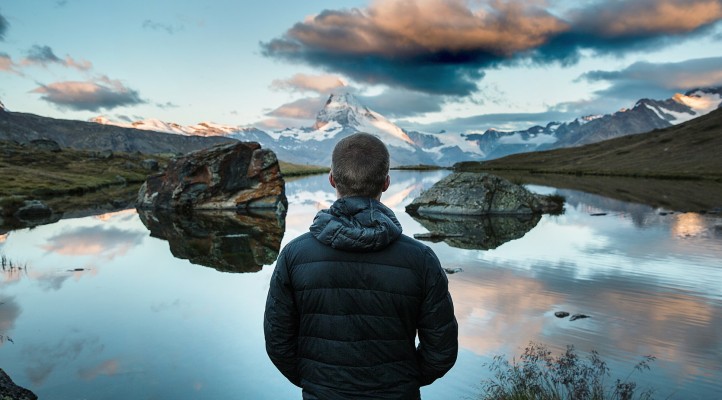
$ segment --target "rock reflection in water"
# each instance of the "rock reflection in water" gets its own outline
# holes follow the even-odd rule
[[[439,233],[439,238],[448,245],[457,248],[483,250],[495,249],[505,243],[522,237],[528,232],[535,227],[541,218],[541,215],[500,216],[473,216],[429,214],[415,215],[411,216],[430,232]]]
[[[262,214],[244,214],[231,211],[206,211],[189,214],[143,210],[138,210],[141,221],[151,231],[151,236],[169,241],[171,253],[177,258],[189,260],[191,263],[210,267],[223,272],[259,272],[263,265],[270,265],[275,261],[278,255],[285,228],[285,218],[274,213]]]

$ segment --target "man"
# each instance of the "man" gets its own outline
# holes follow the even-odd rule
[[[389,153],[382,141],[370,134],[358,133],[341,140],[333,150],[330,183],[336,190],[338,199],[330,208],[317,214],[308,232],[291,241],[280,253],[271,281],[265,310],[264,327],[267,353],[278,369],[294,384],[302,388],[303,399],[420,399],[420,386],[428,385],[445,374],[455,363],[458,349],[458,328],[445,274],[435,254],[425,245],[402,234],[402,229],[393,212],[378,200],[389,185]],[[419,346],[414,343],[418,331]]]

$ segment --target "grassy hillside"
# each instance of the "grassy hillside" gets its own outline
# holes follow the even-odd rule
[[[627,136],[579,147],[513,155],[491,161],[458,163],[455,170],[474,171],[512,170],[539,173],[561,173],[565,174],[622,176],[660,178],[689,179],[710,179],[722,181],[722,108],[706,115],[676,126],[641,134]]]
[[[159,156],[150,156],[137,153],[101,152],[67,149],[57,152],[36,149],[32,146],[25,146],[12,142],[0,141],[0,214],[14,210],[23,200],[36,199],[42,200],[57,212],[63,212],[98,209],[102,210],[115,209],[133,206],[140,186],[150,174],[157,173],[141,167],[142,161],[151,157],[157,160],[161,166],[166,165],[169,159]],[[280,162],[281,171],[286,176],[297,176],[328,172],[329,168]]]
[[[289,163],[283,161],[279,161],[280,170],[285,177],[302,176],[307,175],[327,173],[331,170],[329,169],[331,168],[312,165],[304,165]]]

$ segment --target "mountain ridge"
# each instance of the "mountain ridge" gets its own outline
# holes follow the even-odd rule
[[[393,166],[427,164],[449,166],[462,161],[476,161],[496,159],[512,154],[579,146],[614,138],[668,127],[709,112],[722,104],[722,88],[704,88],[676,94],[671,98],[662,100],[640,99],[633,107],[610,114],[580,117],[568,122],[550,122],[544,126],[534,126],[525,130],[508,132],[490,129],[482,133],[453,133],[449,132],[429,133],[405,130],[363,104],[351,93],[330,95],[312,126],[271,131],[265,131],[252,126],[237,126],[203,122],[187,126],[153,119],[131,122],[114,122],[103,116],[96,117],[89,122],[62,120],[11,112],[0,107],[0,127],[5,127],[0,133],[0,139],[24,142],[38,138],[54,139],[62,146],[81,148],[105,148],[118,151],[140,151],[154,153],[183,153],[230,140],[253,141],[273,150],[281,160],[298,164],[329,165],[332,149],[339,140],[360,130],[379,136],[389,147]],[[111,127],[128,130],[115,131]]]
[[[455,169],[462,171],[491,171],[498,170],[585,175],[625,176],[655,178],[694,179],[709,179],[722,182],[722,137],[720,130],[722,123],[722,107],[709,113],[674,126],[634,135],[629,135],[582,146],[510,155],[497,159],[478,162],[463,162],[455,165]]]

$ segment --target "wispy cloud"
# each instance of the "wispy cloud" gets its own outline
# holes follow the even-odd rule
[[[20,62],[24,66],[39,65],[46,67],[51,64],[55,64],[70,68],[76,69],[82,71],[87,71],[92,68],[92,64],[88,61],[78,61],[69,56],[64,59],[59,58],[53,51],[52,48],[46,45],[44,46],[35,45],[27,52],[27,56]]]
[[[57,82],[41,86],[33,90],[32,93],[42,94],[41,99],[53,104],[62,109],[69,109],[79,111],[99,111],[103,109],[109,110],[118,107],[135,105],[145,103],[138,91],[129,88],[117,80],[112,80],[107,77],[101,77],[92,81],[71,81]]]
[[[460,0],[377,0],[365,9],[327,10],[296,24],[279,37],[261,44],[263,55],[302,62],[347,76],[360,83],[381,84],[428,93],[466,96],[476,91],[486,69],[517,62],[574,64],[579,60],[582,51],[622,54],[652,43],[660,46],[686,39],[711,27],[722,19],[722,3],[718,0],[626,0],[586,3],[562,16],[555,15],[541,7],[545,2],[523,2],[519,0],[475,2]]]
[[[284,79],[274,80],[271,84],[271,88],[275,90],[282,90],[304,92],[315,92],[319,94],[328,94],[339,88],[346,86],[343,80],[339,77],[335,75],[317,75],[297,74],[288,79]]]
[[[609,82],[610,86],[597,92],[597,96],[612,96],[633,101],[642,97],[656,97],[665,98],[675,91],[686,91],[697,88],[722,86],[722,57],[701,58],[672,63],[661,63],[639,62],[633,64],[624,69],[615,71],[606,71],[598,70],[585,73],[578,78],[594,82]]]
[[[327,100],[327,96],[320,96],[316,97],[299,99],[281,106],[267,113],[268,116],[282,118],[313,120],[318,112],[324,105],[325,101]]]
[[[553,121],[568,121],[580,116],[574,111],[562,111],[551,109],[547,111],[536,113],[501,113],[485,114],[468,117],[455,118],[445,121],[426,124],[403,122],[399,124],[406,128],[420,130],[430,132],[437,132],[442,130],[454,132],[468,132],[472,131],[480,132],[492,128],[508,131],[526,129],[532,126],[539,125],[544,126]]]
[[[155,105],[159,108],[164,109],[177,108],[180,106],[169,101],[168,101],[164,103],[156,103]]]
[[[19,75],[22,75],[18,68],[18,66],[7,53],[0,53],[0,71],[12,73]]]
[[[157,31],[164,31],[171,35],[183,30],[183,25],[174,26],[167,24],[146,19],[142,24],[142,28]]]

